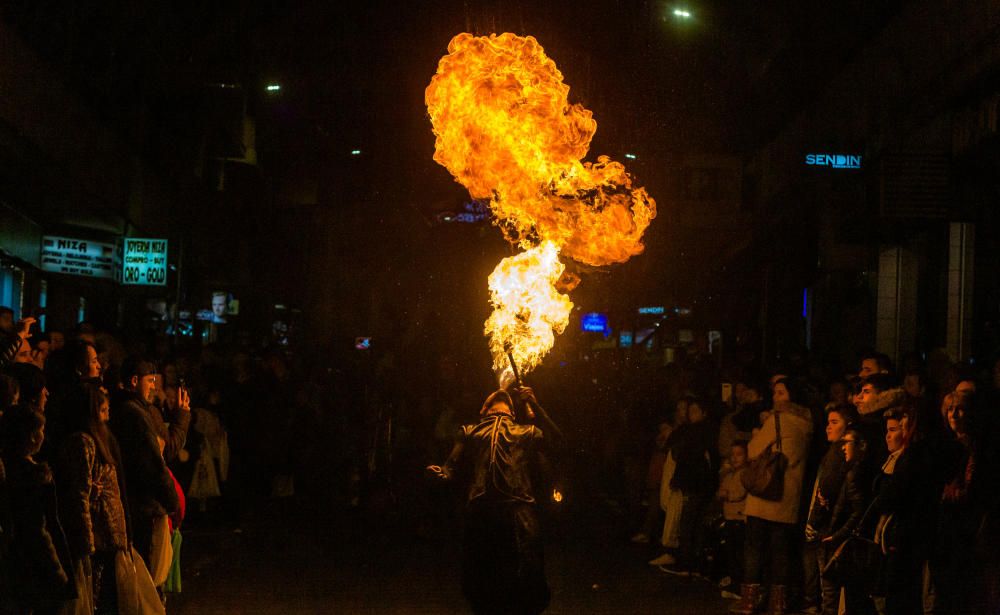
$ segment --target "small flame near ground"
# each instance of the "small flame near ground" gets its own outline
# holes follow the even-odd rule
[[[656,214],[656,202],[640,187],[634,187],[623,165],[601,155],[594,163],[583,161],[598,126],[591,112],[579,104],[569,104],[569,88],[555,64],[534,37],[505,33],[481,38],[465,33],[453,37],[424,95],[436,139],[434,160],[446,167],[474,198],[489,199],[494,221],[509,241],[524,251],[502,261],[488,278],[494,312],[485,323],[495,370],[502,387],[514,380],[505,349],[509,348],[523,375],[535,368],[554,345],[555,336],[565,331],[573,305],[566,293],[580,281],[566,272],[562,257],[593,266],[621,263],[643,251],[642,235]]]

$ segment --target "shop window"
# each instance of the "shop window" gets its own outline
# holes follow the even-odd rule
[[[39,286],[38,305],[40,314],[38,318],[38,326],[42,332],[46,332],[46,316],[45,311],[47,307],[47,280],[40,280]]]
[[[24,281],[24,274],[21,269],[12,265],[0,263],[0,306],[5,306],[11,308],[14,312],[14,317],[16,321],[21,318],[23,285]]]

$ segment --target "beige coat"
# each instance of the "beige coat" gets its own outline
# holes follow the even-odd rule
[[[812,424],[808,409],[791,403],[777,405],[774,411],[781,414],[782,448],[788,460],[788,466],[784,478],[784,490],[782,500],[777,502],[764,500],[751,494],[747,496],[745,514],[774,522],[794,523],[798,520],[806,458],[812,431]],[[772,411],[766,418],[761,428],[752,438],[748,446],[749,459],[754,459],[764,452],[776,438],[774,415]]]

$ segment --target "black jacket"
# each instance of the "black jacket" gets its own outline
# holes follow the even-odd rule
[[[838,545],[849,537],[859,526],[872,500],[871,487],[873,480],[873,472],[870,464],[863,461],[849,464],[831,513],[829,525],[819,531],[825,536],[832,536],[833,544]]]
[[[821,535],[825,535],[829,533],[833,516],[833,510],[837,503],[840,496],[848,468],[842,450],[835,442],[827,450],[821,461],[817,479],[819,492],[827,502],[826,506],[821,505],[817,496],[812,502],[809,510],[808,525]]]
[[[480,499],[496,501],[517,501],[527,503],[534,503],[531,475],[536,453],[540,451],[544,436],[541,429],[533,425],[517,424],[512,417],[502,414],[485,416],[478,424],[464,426],[460,433],[460,441],[471,456],[473,464],[473,477],[468,494],[468,502]]]
[[[71,559],[65,536],[58,517],[55,486],[48,464],[37,464],[25,459],[7,459],[7,486],[11,507],[10,547],[12,583],[11,589],[15,599],[30,604],[39,599],[70,599],[76,598]]]
[[[115,398],[110,418],[109,426],[118,442],[121,454],[122,465],[126,476],[128,507],[134,521],[152,518],[179,510],[179,502],[174,484],[161,454],[147,404],[133,392],[119,391]]]
[[[684,424],[672,432],[665,446],[671,450],[676,463],[676,467],[670,483],[671,488],[678,490],[685,494],[713,494],[717,487],[719,461],[716,441],[717,431],[708,419],[694,423]]]

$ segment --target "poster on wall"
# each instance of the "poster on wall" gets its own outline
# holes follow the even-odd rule
[[[126,238],[122,241],[124,245],[123,256],[122,283],[126,285],[148,285],[165,286],[167,282],[167,257],[168,243],[166,239],[132,238]]]

